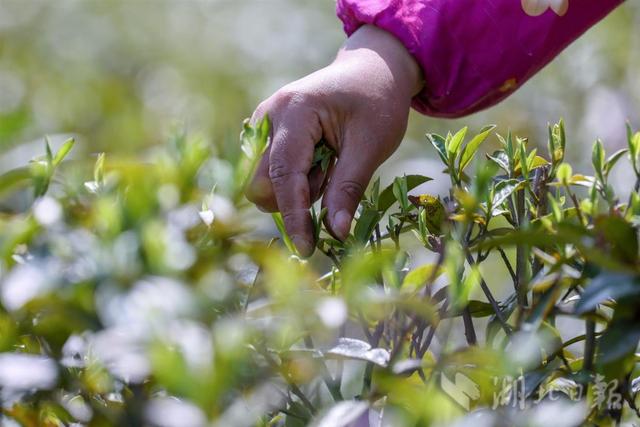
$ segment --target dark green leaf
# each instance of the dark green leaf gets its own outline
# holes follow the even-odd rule
[[[613,256],[630,264],[634,264],[637,261],[639,248],[638,238],[636,230],[633,226],[620,217],[610,216],[603,216],[596,219],[594,230],[599,237],[607,243],[607,246],[602,248]]]
[[[435,134],[426,134],[427,138],[436,149],[441,159],[446,166],[449,166],[446,145],[446,140],[442,136]]]
[[[601,370],[605,371],[608,376],[617,377],[623,375],[628,368],[625,364],[625,360],[632,359],[637,348],[640,337],[640,325],[638,321],[625,315],[619,316],[617,312],[610,326],[604,332],[598,341],[598,353],[596,361],[598,366]]]
[[[408,188],[406,179],[406,175],[402,177],[396,177],[393,184],[392,190],[394,196],[398,202],[401,208],[403,213],[408,211],[410,204],[408,197]]]
[[[605,272],[594,278],[585,288],[575,308],[576,313],[580,314],[594,310],[600,304],[609,299],[621,299],[640,296],[640,282],[637,277],[626,274]]]
[[[492,306],[490,303],[476,300],[469,300],[467,307],[469,310],[472,317],[479,318],[491,316],[495,314]],[[462,315],[462,310],[457,310],[447,314],[451,317],[456,317]]]
[[[504,151],[500,150],[495,152],[491,155],[487,155],[487,158],[494,162],[496,164],[502,169],[506,172],[509,173],[509,160],[507,155]]]
[[[601,182],[605,183],[604,173],[605,159],[605,155],[603,146],[602,141],[598,139],[594,145],[592,152],[592,164],[597,177],[599,178]]]
[[[354,230],[354,236],[357,241],[364,244],[368,241],[381,217],[379,212],[375,210],[369,209],[365,209],[359,217],[356,223]]]
[[[509,198],[518,187],[520,185],[520,181],[513,179],[504,180],[497,183],[494,188],[494,193],[492,203],[492,208],[498,208],[503,202]]]

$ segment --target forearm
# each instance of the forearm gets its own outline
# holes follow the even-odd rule
[[[403,44],[391,33],[371,25],[364,25],[352,34],[345,43],[338,53],[336,61],[347,62],[354,60],[359,62],[358,67],[362,67],[362,62],[374,64],[371,69],[375,71],[380,69],[379,63],[384,63],[386,70],[392,75],[395,88],[412,98],[421,92],[424,86],[424,80],[421,67]],[[376,77],[368,74],[367,78]]]

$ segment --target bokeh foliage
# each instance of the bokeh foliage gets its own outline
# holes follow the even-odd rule
[[[617,417],[633,422],[638,384],[637,252],[638,202],[638,135],[624,132],[623,119],[639,108],[638,3],[627,2],[505,103],[462,121],[476,127],[493,122],[533,138],[494,137],[489,127],[466,139],[463,131],[447,136],[429,135],[437,150],[424,148],[423,129],[444,133],[460,123],[413,117],[406,143],[385,170],[397,175],[397,159],[434,157],[445,164],[419,168],[421,173],[376,181],[362,202],[351,237],[344,245],[330,238],[320,226],[322,211],[314,211],[319,247],[314,259],[299,261],[268,231],[251,232],[265,218],[243,200],[242,188],[257,153],[264,149],[266,130],[246,128],[242,145],[237,142],[237,124],[256,104],[283,84],[328,63],[344,37],[328,0],[147,2],[121,0],[44,2],[8,0],[0,2],[0,400],[6,418],[28,426],[72,424],[103,425],[336,425],[361,416],[392,425],[447,425],[484,422],[488,425],[612,424]],[[624,398],[624,412],[609,411],[598,401],[603,383]],[[456,383],[461,374],[474,383],[471,395],[450,396],[445,377]],[[525,378],[525,411],[502,380]],[[546,129],[545,122],[564,115],[573,135],[567,142],[561,125]],[[415,188],[431,179],[444,183],[435,194],[420,194]],[[579,385],[589,386],[580,406],[568,401]],[[548,397],[533,405],[539,391],[560,390],[560,403]],[[579,147],[598,135],[607,137],[592,153]],[[491,155],[482,163],[472,159],[478,145]],[[467,416],[464,396],[475,412]],[[40,138],[50,133],[50,146]],[[637,115],[627,118],[637,127]]]
[[[253,214],[243,196],[244,183],[268,143],[269,123],[265,120],[255,128],[246,124],[240,142],[244,155],[233,165],[215,158],[203,139],[178,133],[144,161],[127,161],[101,154],[95,159],[64,161],[75,141],[69,140],[56,152],[46,142],[43,156],[1,178],[3,194],[30,192],[30,207],[1,217],[1,237],[0,374],[3,415],[22,425],[180,425],[261,426],[346,425],[368,419],[375,425],[449,425],[482,416],[492,425],[536,425],[535,410],[552,417],[566,412],[563,425],[612,425],[618,420],[637,420],[639,318],[638,237],[640,198],[635,190],[627,201],[619,199],[607,178],[617,162],[627,160],[638,170],[640,134],[628,129],[628,149],[607,156],[599,140],[593,147],[593,175],[575,173],[564,160],[567,143],[563,123],[549,127],[547,154],[529,148],[528,140],[513,135],[493,136],[494,126],[467,138],[467,128],[446,136],[427,134],[452,182],[447,197],[409,194],[430,177],[415,175],[398,177],[386,187],[376,180],[361,203],[351,236],[344,242],[335,241],[322,227],[322,212],[315,213],[318,255],[303,261],[275,239],[269,242],[251,235],[247,214]],[[495,295],[494,278],[481,269],[493,260],[501,263],[514,288],[505,297]],[[434,254],[433,262],[415,266],[404,247],[407,239],[418,241],[425,251]],[[484,159],[477,154],[483,142],[496,137],[501,148]],[[582,324],[582,333],[567,337],[560,323],[566,317]],[[523,383],[521,394],[499,384],[512,377]],[[601,400],[601,384],[620,401]],[[215,183],[209,170],[218,164]]]

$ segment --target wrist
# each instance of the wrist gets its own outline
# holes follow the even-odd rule
[[[391,33],[371,25],[364,25],[350,36],[338,54],[338,60],[355,55],[367,56],[379,62],[383,62],[390,72],[397,89],[403,92],[403,94],[412,98],[421,92],[424,86],[424,80],[421,68],[418,63],[403,44]]]

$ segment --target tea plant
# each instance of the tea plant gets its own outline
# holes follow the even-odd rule
[[[219,158],[203,140],[179,134],[143,164],[99,155],[94,165],[78,160],[63,162],[74,142],[68,141],[55,156],[48,147],[43,158],[0,177],[0,193],[4,199],[31,189],[34,202],[25,211],[10,211],[0,217],[1,296],[0,301],[0,402],[4,418],[26,426],[82,424],[89,425],[346,426],[350,425],[397,426],[448,425],[482,418],[489,425],[535,425],[542,412],[557,425],[609,425],[638,419],[640,312],[640,271],[637,234],[640,223],[640,133],[628,130],[628,148],[607,156],[600,141],[593,146],[593,175],[576,174],[564,160],[567,144],[562,122],[550,127],[546,157],[521,137],[494,135],[492,126],[467,139],[468,129],[444,136],[428,134],[451,184],[447,195],[409,194],[432,178],[418,175],[400,176],[387,186],[375,180],[360,205],[351,235],[343,243],[332,238],[322,226],[325,211],[313,211],[318,253],[309,260],[300,259],[285,232],[282,244],[255,236],[248,225],[256,214],[243,197],[244,188],[268,142],[269,122],[246,126],[241,137],[243,156],[233,162]],[[612,168],[625,157],[631,162],[636,181],[628,199],[622,200],[608,181]],[[326,170],[334,153],[320,143],[314,161]],[[501,148],[484,158],[478,154],[484,141],[496,137]],[[417,254],[433,261],[416,265]],[[282,218],[274,214],[276,226],[283,232]],[[421,249],[407,251],[415,241]]]

